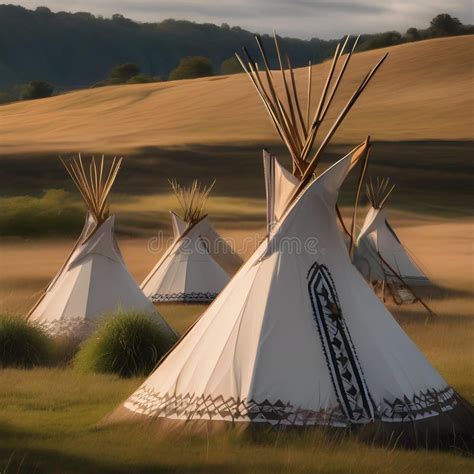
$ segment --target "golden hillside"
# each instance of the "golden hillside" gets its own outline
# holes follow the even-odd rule
[[[200,144],[213,145],[255,143],[268,144],[277,140],[261,103],[246,76],[240,75],[138,85],[116,86],[78,91],[47,99],[11,104],[0,108],[1,132],[0,155],[30,152],[62,152],[78,150],[111,153],[134,153],[145,147],[161,147]],[[425,41],[388,48],[390,55],[378,74],[363,95],[336,136],[338,142],[360,142],[366,134],[371,134],[374,140],[418,140],[427,139],[460,140],[472,138],[474,97],[472,90],[472,61],[474,49],[474,37],[466,36]],[[334,114],[368,70],[385,51],[376,50],[355,55],[344,82],[332,109]],[[314,67],[313,76],[315,91],[321,88],[328,66],[328,62]],[[297,70],[297,79],[305,91],[306,70]]]

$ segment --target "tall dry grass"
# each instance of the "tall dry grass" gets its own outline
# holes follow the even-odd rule
[[[14,370],[0,370],[0,468],[7,472],[124,472],[281,473],[299,472],[370,473],[382,472],[395,473],[473,472],[473,461],[460,452],[409,451],[383,448],[363,443],[352,438],[331,439],[317,431],[303,436],[265,436],[260,442],[231,435],[225,435],[207,440],[185,439],[175,442],[159,440],[141,426],[118,426],[96,429],[96,423],[139,386],[143,378],[122,380],[106,375],[79,374],[69,369],[35,369],[29,372]],[[397,214],[391,222],[443,290],[428,302],[439,316],[427,321],[427,314],[419,306],[403,307],[390,307],[402,327],[441,374],[470,402],[474,402],[473,352],[474,320],[472,308],[472,253],[470,241],[471,220],[435,220],[407,214]],[[36,240],[32,241],[3,241],[0,247],[5,270],[0,276],[1,304],[21,306],[26,311],[31,296],[55,273],[73,241]],[[119,239],[125,259],[139,282],[160,256],[147,250],[147,239]],[[200,306],[160,305],[159,310],[180,334],[192,324],[205,308]],[[224,235],[243,241],[251,229],[225,230]]]
[[[49,369],[37,369],[32,371],[6,370],[0,372],[0,468],[4,473],[53,472],[81,473],[92,472],[129,473],[152,472],[175,473],[179,472],[196,473],[345,473],[443,473],[447,472],[472,473],[473,461],[460,452],[410,451],[394,448],[384,448],[361,442],[348,435],[332,437],[317,429],[302,435],[290,434],[283,435],[269,434],[257,438],[239,437],[230,433],[207,439],[186,438],[169,440],[158,439],[148,426],[122,425],[97,429],[96,423],[140,384],[141,379],[121,379],[112,376],[84,374],[80,375],[69,370]]]
[[[39,152],[58,153],[83,151],[132,154],[145,148],[160,147],[180,147],[193,144],[208,145],[263,143],[268,146],[279,140],[267,118],[265,110],[244,73],[232,76],[136,85],[116,86],[74,92],[31,103],[19,103],[3,106],[0,111],[2,119],[2,141],[0,145],[0,154]],[[389,57],[335,138],[343,143],[359,143],[368,132],[379,140],[463,140],[472,138],[472,77],[471,72],[473,35],[409,43],[389,48]],[[383,49],[355,54],[329,114],[333,118],[367,72],[383,54]],[[313,66],[313,92],[315,98],[321,90],[331,62],[327,62]],[[306,89],[307,72],[304,67],[295,71],[296,80],[302,91]]]

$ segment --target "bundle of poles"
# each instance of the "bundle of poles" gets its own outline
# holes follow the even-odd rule
[[[105,159],[103,155],[97,162],[93,155],[89,165],[87,172],[80,153],[77,158],[75,156],[69,163],[60,158],[61,161],[78,189],[86,204],[88,210],[95,220],[98,227],[108,218],[108,211],[107,200],[120,168],[122,162],[122,158],[114,158],[108,170],[105,170]]]
[[[192,184],[188,187],[182,186],[175,180],[168,180],[177,198],[183,212],[182,219],[189,224],[191,224],[199,220],[203,214],[205,205],[210,192],[214,186],[215,180],[208,186],[202,184],[197,180],[193,180]]]
[[[347,114],[355,103],[386,58],[388,53],[384,55],[366,75],[340,112],[327,133],[321,140],[314,153],[312,151],[317,141],[317,135],[337,92],[358,42],[358,36],[347,53],[336,76],[337,65],[349,44],[350,36],[337,45],[322,92],[317,105],[313,105],[312,82],[312,65],[309,61],[306,94],[306,110],[304,114],[292,64],[289,55],[285,53],[285,62],[277,35],[274,32],[274,42],[279,65],[279,73],[271,70],[267,54],[261,39],[257,34],[255,38],[263,61],[263,73],[258,63],[254,60],[247,49],[243,48],[244,60],[236,53],[237,58],[250,79],[265,107],[277,132],[287,148],[291,156],[293,165],[293,174],[303,181],[310,179],[316,168],[321,155]],[[277,74],[281,77],[284,93],[282,97],[278,93],[276,82]]]
[[[391,193],[395,187],[395,183],[390,187],[390,178],[383,178],[377,177],[375,181],[371,179],[366,185],[366,191],[367,197],[370,203],[374,209],[382,209],[384,205]]]

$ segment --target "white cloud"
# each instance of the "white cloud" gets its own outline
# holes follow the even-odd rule
[[[188,0],[184,1],[160,0],[69,0],[66,8],[62,0],[25,0],[16,3],[30,9],[45,5],[54,11],[87,11],[109,17],[116,12],[139,21],[154,22],[169,18],[186,19],[198,22],[209,22],[219,24],[224,22],[261,33],[270,32],[274,28],[282,35],[306,38],[314,37],[327,38],[336,38],[348,33],[367,33],[394,30],[402,31],[411,26],[422,28],[427,27],[431,18],[439,13],[446,12],[458,17],[465,23],[473,23],[473,9],[471,0],[452,0],[448,3],[444,0],[388,0],[384,1],[362,0],[222,0]]]

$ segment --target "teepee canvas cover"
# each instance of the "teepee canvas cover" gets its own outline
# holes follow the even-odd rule
[[[352,264],[336,221],[335,205],[339,188],[350,167],[354,152],[337,163],[312,183],[292,205],[268,237],[201,318],[143,385],[112,414],[111,420],[147,419],[165,432],[175,428],[204,432],[232,425],[308,426],[315,425],[345,426],[373,424],[387,431],[397,431],[406,436],[440,435],[472,429],[472,417],[466,404],[428,362],[401,329]]]
[[[388,222],[385,210],[385,204],[393,186],[389,189],[388,180],[377,180],[376,184],[371,182],[367,187],[367,194],[371,205],[358,238],[354,258],[354,263],[367,281],[373,286],[376,291],[380,290],[384,294],[387,289],[397,303],[414,303],[417,298],[410,290],[410,288],[425,287],[430,285],[430,281],[413,260]]]
[[[216,232],[212,226],[207,215],[203,215],[204,204],[212,186],[208,188],[202,187],[195,181],[190,188],[183,188],[173,181],[172,186],[182,206],[183,212],[183,218],[171,212],[174,240],[170,247],[142,283],[142,289],[146,296],[154,302],[159,303],[179,302],[184,303],[210,303],[231,279],[225,268],[234,272],[240,265],[240,259]]]
[[[337,223],[336,203],[339,189],[350,169],[367,156],[368,141],[357,147],[316,179],[311,180],[320,155],[344,117],[381,63],[364,80],[309,161],[298,151],[310,149],[315,139],[312,131],[321,124],[321,116],[316,113],[316,121],[297,137],[284,129],[299,122],[292,122],[291,113],[275,95],[266,61],[268,85],[264,86],[254,62],[249,59],[249,74],[282,138],[293,142],[287,144],[293,159],[293,176],[281,167],[271,155],[264,156],[267,197],[268,235],[250,258],[202,316],[140,387],[107,418],[107,422],[140,420],[150,422],[162,433],[189,430],[204,434],[228,427],[302,427],[325,425],[337,427],[369,425],[398,439],[423,443],[454,432],[472,435],[474,423],[471,407],[448,385],[405,334],[353,265]],[[317,110],[328,110],[323,96]],[[332,67],[323,94],[329,89]],[[337,48],[335,62],[341,50]]]
[[[114,160],[108,173],[104,172],[104,159],[98,167],[93,159],[90,167],[91,175],[86,175],[80,156],[66,167],[84,198],[89,210],[84,228],[72,252],[61,269],[46,289],[40,300],[30,312],[29,320],[41,326],[49,333],[56,336],[61,335],[83,338],[95,327],[99,318],[106,313],[121,310],[125,311],[132,310],[147,313],[160,324],[164,333],[172,340],[176,339],[175,334],[147,299],[127,269],[114,236],[114,216],[108,216],[106,200],[120,166],[121,160]]]

